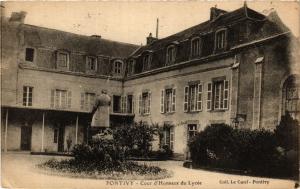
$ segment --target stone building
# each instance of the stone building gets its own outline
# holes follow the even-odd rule
[[[10,18],[2,31],[5,41],[2,45],[3,53],[2,76],[2,134],[8,150],[57,151],[66,151],[66,139],[71,138],[74,144],[81,142],[87,138],[86,129],[89,124],[89,104],[93,102],[94,96],[103,89],[107,90],[112,100],[110,118],[112,127],[133,121],[144,121],[150,124],[157,123],[165,128],[163,140],[153,142],[154,150],[160,145],[169,145],[175,153],[184,154],[189,138],[208,125],[225,123],[235,127],[257,129],[261,128],[274,129],[280,120],[281,116],[288,112],[295,118],[300,119],[299,82],[299,42],[279,18],[274,10],[265,16],[245,6],[230,12],[212,7],[209,20],[165,38],[158,39],[149,34],[146,45],[141,47],[109,41],[97,36],[87,37],[50,29],[27,25],[20,22],[20,12],[17,19]],[[27,148],[22,147],[24,140],[28,140]]]

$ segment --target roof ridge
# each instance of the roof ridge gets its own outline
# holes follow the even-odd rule
[[[125,42],[117,41],[109,39],[101,38],[95,38],[91,36],[82,34],[75,33],[63,30],[56,29],[54,28],[50,28],[42,26],[40,26],[29,24],[23,24],[23,25],[36,28],[39,29],[50,30],[54,31],[68,34],[75,35],[79,37],[85,37],[91,39],[96,39],[101,41],[112,42],[113,42],[125,45],[129,45],[138,47],[140,45]]]

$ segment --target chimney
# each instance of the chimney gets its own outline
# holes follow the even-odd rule
[[[157,38],[153,37],[151,32],[150,34],[149,32],[149,35],[146,39],[147,44],[146,42],[147,45],[151,43],[152,43],[152,42],[157,40]]]
[[[91,35],[92,38],[96,38],[101,39],[101,35]]]
[[[213,7],[209,10],[211,10],[210,13],[210,21],[213,21],[214,20],[219,16],[223,14],[227,13],[227,11],[220,9],[219,9],[215,7],[217,6]]]
[[[25,18],[27,13],[24,11],[20,11],[22,12],[12,12],[11,17],[9,19],[10,22],[17,22],[24,23]]]

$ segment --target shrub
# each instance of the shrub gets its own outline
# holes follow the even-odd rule
[[[157,127],[153,125],[149,125],[143,122],[140,122],[136,123],[136,122],[132,125],[127,125],[120,127],[116,128],[113,132],[113,137],[116,144],[118,146],[125,151],[125,155],[128,156],[136,156],[136,155],[144,157],[148,157],[149,155],[152,144],[152,142],[154,139],[154,135],[158,134],[157,133]]]
[[[257,175],[280,176],[287,176],[291,173],[285,169],[284,165],[287,165],[287,158],[278,149],[275,134],[270,131],[262,129],[260,130],[238,129],[234,129],[227,125],[212,125],[214,126],[209,126],[203,131],[199,133],[190,141],[189,146],[194,167],[204,166],[231,169],[236,169],[249,172]]]
[[[150,154],[150,156],[156,158],[160,160],[166,160],[170,158],[171,156],[172,158],[173,152],[168,145],[165,145],[157,151],[152,151]]]

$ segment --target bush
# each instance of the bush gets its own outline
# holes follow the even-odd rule
[[[171,156],[172,158],[173,152],[168,145],[165,145],[157,151],[153,151],[150,153],[150,157],[151,157],[161,160],[166,160],[170,158]]]
[[[157,127],[153,125],[149,125],[143,122],[138,122],[140,123],[135,123],[132,125],[127,125],[120,127],[116,128],[113,132],[113,136],[114,140],[117,145],[118,146],[125,151],[126,158],[128,156],[136,156],[136,155],[144,157],[148,157],[151,150],[152,142],[154,139],[154,135],[158,134],[157,133]]]
[[[284,165],[287,165],[287,158],[278,149],[275,135],[273,132],[262,129],[260,130],[234,129],[227,125],[212,125],[214,126],[209,126],[203,131],[199,133],[190,141],[189,146],[194,167],[200,167],[202,166],[229,169],[237,169],[243,171],[249,172],[256,175],[281,176],[288,176],[290,172],[285,169]]]

